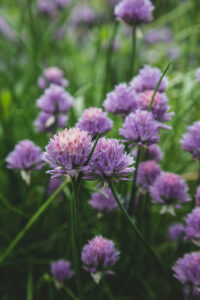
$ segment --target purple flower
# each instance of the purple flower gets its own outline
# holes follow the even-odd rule
[[[67,116],[63,114],[59,114],[55,115],[47,113],[42,111],[41,113],[40,111],[38,118],[34,121],[34,125],[36,126],[38,132],[47,132],[45,131],[53,132],[55,128],[59,127],[60,128],[64,128],[67,126],[67,122],[68,118]]]
[[[49,67],[43,71],[43,76],[38,79],[38,86],[42,89],[48,88],[47,87],[51,84],[55,84],[64,87],[68,86],[68,79],[67,81],[64,77],[63,79],[63,71],[56,67]]]
[[[132,166],[134,162],[133,158],[131,156],[124,152],[124,145],[120,144],[117,139],[107,139],[103,137],[99,139],[91,159],[87,166],[83,167],[83,171],[86,179],[93,180],[99,180],[103,182],[107,182],[110,180],[126,180],[126,178],[134,169]]]
[[[135,113],[130,113],[125,119],[123,126],[123,128],[119,130],[119,133],[125,138],[127,142],[131,142],[132,144],[145,145],[143,144],[150,145],[156,143],[160,140],[158,135],[159,131],[159,122],[155,121],[151,112],[136,110]]]
[[[161,71],[157,68],[154,68],[148,65],[147,64],[144,68],[139,71],[139,74],[132,79],[131,84],[132,88],[137,92],[142,92],[146,90],[155,90],[156,86],[158,83],[162,75]],[[158,92],[164,92],[166,88],[168,81],[166,77],[167,76],[164,76],[158,89]]]
[[[155,203],[159,203],[163,205],[163,207],[160,213],[164,213],[168,212],[174,215],[174,207],[177,208],[181,208],[175,204],[179,203],[178,204],[190,201],[190,198],[188,194],[188,188],[184,180],[178,175],[171,173],[166,172],[166,173],[163,172],[156,180],[154,184],[150,189],[151,196],[153,199]]]
[[[154,44],[160,42],[167,42],[171,41],[172,37],[172,33],[170,28],[168,27],[165,27],[161,28],[149,29],[144,38],[145,42],[149,43],[150,44]]]
[[[195,199],[196,203],[196,206],[200,206],[200,186],[198,186],[196,192]]]
[[[48,186],[48,195],[49,195],[53,194],[62,183],[62,180],[59,178],[50,178]]]
[[[131,111],[134,111],[137,107],[137,99],[138,97],[135,91],[125,83],[121,83],[115,87],[115,90],[107,94],[107,97],[103,105],[107,111],[113,114],[116,114],[120,116],[124,116],[128,115]]]
[[[100,190],[102,191],[93,193],[91,200],[89,202],[93,209],[99,212],[105,213],[109,213],[113,211],[118,210],[118,206],[115,200],[110,189],[108,188],[104,189],[106,190]]]
[[[166,95],[163,93],[161,93],[157,92],[154,98],[153,104],[151,110],[152,113],[154,118],[160,122],[165,122],[169,120],[173,115],[175,113],[171,112],[167,112],[170,107],[166,104],[168,103],[168,99]],[[150,90],[145,90],[145,91],[140,93],[139,95],[138,102],[138,108],[142,110],[148,110],[149,104],[150,106],[151,101],[154,91]]]
[[[178,280],[185,286],[187,287],[186,292],[189,293],[191,288],[192,288],[192,292],[193,296],[199,296],[200,294],[200,253],[198,252],[193,252],[189,254],[185,254],[183,258],[179,258],[176,262],[172,269],[174,272],[174,277]]]
[[[95,21],[96,15],[94,11],[90,6],[84,5],[77,5],[73,10],[71,17],[71,25],[74,27],[76,27],[80,25],[90,25]]]
[[[168,235],[169,239],[175,241],[179,239],[183,233],[184,231],[184,227],[183,225],[179,223],[174,223],[176,224],[171,225],[168,230]]]
[[[57,261],[52,263],[50,267],[52,276],[53,276],[57,283],[57,286],[60,287],[62,287],[61,286],[65,280],[69,279],[74,276],[74,272],[71,267],[71,263],[69,261],[62,259],[61,259]]]
[[[68,5],[69,7],[69,5],[71,2],[71,0],[55,0],[55,1],[57,8],[61,8],[59,9],[66,8]]]
[[[40,170],[43,166],[42,160],[41,157],[42,151],[41,153],[41,148],[35,145],[32,141],[28,140],[22,140],[17,144],[12,152],[7,156],[6,161],[8,164],[7,168],[11,169],[15,169],[22,172],[21,173],[22,177],[26,182],[28,185],[30,182],[30,174],[31,170]]]
[[[197,82],[200,82],[200,68],[198,68],[196,72],[196,78]]]
[[[140,163],[138,169],[137,181],[137,185],[140,185],[146,189],[148,189],[155,181],[157,177],[161,174],[161,170],[160,167],[155,161],[151,160],[149,161],[145,161]]]
[[[92,147],[91,138],[87,132],[82,131],[78,128],[72,128],[70,129],[66,129],[60,132],[54,136],[46,147],[46,151],[43,155],[43,160],[49,164],[52,169],[47,172],[53,175],[53,177],[57,177],[68,174],[70,176],[75,176],[79,172],[81,167],[86,163],[87,159]]]
[[[196,121],[198,122],[193,123],[193,125],[188,127],[188,131],[187,133],[183,135],[181,142],[182,146],[182,150],[183,149],[188,152],[192,155],[194,159],[199,160],[200,160],[200,121]]]
[[[119,258],[120,252],[116,250],[113,241],[107,239],[101,236],[97,236],[91,240],[83,247],[81,255],[81,259],[84,265],[84,269],[89,272],[93,274],[105,272],[109,272],[110,268],[117,262]]]
[[[87,131],[90,135],[94,137],[98,135],[99,133],[103,134],[111,130],[113,122],[108,118],[106,113],[102,111],[102,109],[94,107],[90,107],[84,111],[76,126],[82,130]]]
[[[186,219],[185,220],[186,223],[185,228],[185,238],[189,240],[194,240],[195,243],[200,246],[200,207],[196,207],[198,208],[193,209],[191,213],[187,215]]]
[[[150,0],[123,0],[116,5],[114,13],[118,20],[120,20],[132,26],[133,25],[140,25],[152,21],[152,13],[154,9],[154,7],[151,2]]]
[[[52,0],[38,0],[37,2],[38,8],[40,12],[41,13],[47,16],[54,16],[55,14],[55,8],[56,10],[55,2]]]
[[[163,153],[160,147],[156,144],[153,144],[151,145],[144,150],[146,151],[145,156],[146,160],[156,160],[154,161],[159,162],[161,161],[163,157]],[[137,157],[138,149],[136,148],[134,149],[133,149],[131,153],[135,159]]]

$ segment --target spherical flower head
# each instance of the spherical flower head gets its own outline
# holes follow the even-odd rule
[[[153,20],[152,19],[152,13],[154,9],[154,7],[151,2],[150,0],[123,0],[118,4],[117,4],[115,8],[114,13],[118,20],[120,20],[131,26],[135,25],[139,25],[143,24],[148,23]]]
[[[38,107],[43,111],[50,114],[66,113],[69,111],[73,104],[73,97],[61,87],[57,85],[53,84],[49,87],[49,88],[45,90],[44,95],[41,96],[37,101],[37,107]]]
[[[189,289],[185,290],[189,293],[192,286],[192,295],[195,296],[199,296],[200,294],[200,252],[193,252],[189,254],[185,254],[183,258],[179,258],[176,262],[172,269],[174,272],[174,277],[179,281],[185,286]]]
[[[147,189],[154,183],[157,177],[161,174],[161,170],[160,167],[155,161],[151,160],[149,161],[145,161],[140,163],[138,169],[137,181],[137,185],[139,185]]]
[[[58,177],[64,175],[75,176],[79,172],[81,167],[83,167],[87,160],[92,147],[91,137],[86,131],[82,131],[78,128],[72,128],[61,131],[52,138],[49,143],[46,147],[46,151],[43,155],[43,160],[49,164],[52,169],[53,170],[47,171],[55,177]]]
[[[176,224],[171,225],[168,230],[168,235],[169,239],[173,241],[177,241],[183,234],[184,230],[184,226],[183,225],[179,223],[174,223]]]
[[[152,114],[153,114],[154,118],[160,122],[165,122],[169,120],[173,116],[173,112],[169,113],[167,112],[170,107],[167,105],[168,101],[168,100],[167,96],[163,93],[156,92],[151,110]],[[149,104],[150,106],[151,101],[154,91],[150,90],[145,90],[145,91],[140,93],[139,95],[138,102],[138,108],[142,110],[148,110]]]
[[[102,191],[93,193],[91,200],[90,199],[89,203],[93,209],[99,212],[104,213],[110,213],[119,209],[114,197],[113,196],[111,190],[108,188],[104,189],[106,190],[100,190]]]
[[[105,100],[103,105],[105,109],[109,112],[120,116],[124,116],[128,115],[131,111],[134,111],[137,107],[137,100],[138,96],[136,92],[130,87],[125,83],[121,83],[115,87],[115,90],[107,94],[106,100]]]
[[[167,172],[165,173],[163,172],[156,180],[153,186],[150,187],[150,192],[153,199],[155,203],[159,203],[163,205],[163,207],[160,213],[164,213],[168,212],[174,215],[174,208],[179,208],[181,207],[176,205],[179,204],[190,201],[190,198],[188,194],[188,188],[185,182],[179,175]]]
[[[196,206],[200,206],[200,186],[198,186],[196,192],[195,199],[196,203]]]
[[[61,259],[57,261],[52,263],[50,267],[52,276],[53,276],[56,281],[60,284],[62,284],[65,280],[69,279],[74,276],[74,272],[71,267],[71,263],[69,261],[62,259]]]
[[[56,67],[48,67],[50,68],[46,68],[43,72],[43,76],[38,79],[38,86],[42,89],[48,88],[47,87],[51,84],[55,84],[64,87],[68,86],[68,79],[67,81],[64,77],[63,79],[63,71],[60,69]]]
[[[109,131],[111,130],[113,124],[112,120],[110,120],[105,112],[103,112],[101,108],[91,107],[84,111],[82,116],[79,120],[76,126],[82,130],[87,131],[92,137],[96,137],[99,133],[104,134]]]
[[[86,179],[93,180],[99,180],[102,182],[107,182],[111,180],[126,180],[128,175],[135,169],[132,166],[134,162],[133,158],[124,151],[124,145],[120,144],[117,139],[108,139],[104,138],[100,138],[95,148],[94,152],[88,165],[82,168]]]
[[[146,90],[152,90],[154,91],[162,75],[161,71],[157,68],[154,68],[148,65],[147,64],[144,68],[139,71],[139,74],[132,79],[131,84],[132,88],[137,92],[142,92]],[[158,92],[162,92],[161,93],[165,91],[168,81],[166,76],[165,75],[161,82],[158,89]]]
[[[159,140],[159,135],[158,137],[159,129],[159,122],[155,121],[151,112],[139,110],[137,110],[133,113],[130,113],[125,119],[123,126],[123,128],[119,130],[120,135],[121,135],[125,138],[126,142],[130,142],[134,144],[143,145],[150,145],[158,142]]]
[[[189,213],[185,220],[186,223],[185,228],[185,238],[189,240],[193,240],[194,242],[195,243],[200,246],[200,207],[196,207],[190,214]]]
[[[187,133],[183,135],[181,142],[182,145],[182,149],[190,153],[194,159],[199,160],[200,160],[200,121],[198,121],[193,124],[193,125],[188,127],[188,131]]]
[[[118,261],[120,252],[116,250],[113,241],[107,239],[101,236],[97,236],[91,240],[83,247],[81,255],[81,259],[84,265],[84,269],[89,272],[94,274],[98,272],[108,272],[111,267]]]
[[[63,114],[58,114],[56,115],[48,113],[41,111],[38,116],[38,118],[34,121],[34,125],[36,126],[38,132],[52,132],[57,128],[65,128],[67,125],[68,116]]]
[[[196,72],[196,78],[197,82],[200,82],[200,68],[198,68]]]

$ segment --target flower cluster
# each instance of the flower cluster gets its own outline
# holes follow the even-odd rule
[[[57,261],[52,263],[50,267],[52,276],[54,277],[55,281],[55,283],[58,288],[61,287],[65,280],[69,279],[74,276],[74,272],[71,267],[71,263],[70,262],[63,259],[61,259]]]
[[[187,202],[191,200],[188,194],[188,188],[185,182],[179,175],[167,172],[165,173],[163,172],[156,180],[154,184],[150,188],[151,197],[152,197],[155,203],[159,203],[163,205],[163,207],[160,213],[164,213],[168,212],[174,215],[175,214],[174,209],[175,208],[179,208],[181,203]]]
[[[38,80],[38,85],[40,89],[46,89],[50,84],[54,84],[65,87],[68,86],[68,80],[63,77],[63,71],[60,69],[56,67],[48,67],[50,68],[46,68],[43,72],[43,74]]]
[[[93,193],[91,200],[90,199],[89,203],[93,209],[99,212],[104,213],[109,213],[113,211],[118,210],[118,206],[114,198],[110,189],[108,188],[104,189],[106,190],[102,190],[98,192]]]
[[[94,107],[89,107],[91,108],[86,109],[76,125],[76,127],[80,128],[81,130],[86,131],[93,137],[96,137],[100,132],[100,134],[104,134],[109,131],[111,130],[113,122],[108,118],[106,113],[102,111],[102,109]]]
[[[66,127],[67,119],[67,115],[65,114],[69,111],[73,104],[73,97],[61,87],[55,84],[51,84],[49,88],[45,90],[44,95],[41,96],[37,101],[37,105],[41,110],[37,119],[36,119],[34,124],[39,132],[50,131],[50,132],[57,128],[62,127],[60,128]]]
[[[197,207],[186,217],[185,221],[186,223],[184,231],[185,231],[185,238],[189,240],[193,240],[196,244],[200,245],[200,208],[198,207]]]
[[[140,163],[138,168],[137,181],[137,185],[141,186],[146,189],[148,189],[155,181],[157,177],[161,174],[161,170],[159,166],[155,161],[151,160],[149,161],[145,161]]]
[[[181,142],[182,146],[182,150],[183,149],[191,154],[196,160],[200,160],[200,121],[198,121],[193,124],[193,125],[188,127],[188,131],[187,133],[183,135]]]
[[[53,170],[47,171],[55,177],[58,177],[64,175],[75,176],[79,172],[86,162],[92,147],[91,137],[86,131],[82,131],[78,128],[73,128],[69,129],[65,129],[54,136],[46,147],[46,151],[43,155],[43,160],[47,162]]]
[[[150,0],[123,0],[116,5],[115,10],[115,15],[117,19],[122,21],[129,25],[139,25],[150,22],[152,19],[152,13],[154,9],[154,7],[151,2]]]

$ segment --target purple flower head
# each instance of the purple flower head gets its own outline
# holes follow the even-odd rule
[[[117,139],[108,139],[104,138],[100,138],[96,146],[93,154],[91,159],[89,163],[86,167],[83,167],[83,171],[86,179],[93,180],[99,180],[103,182],[106,182],[110,180],[126,180],[126,178],[134,169],[132,166],[134,162],[133,158],[124,151],[124,145],[120,144]]]
[[[174,272],[174,277],[179,281],[185,286],[187,287],[186,292],[190,293],[189,292],[192,287],[193,296],[199,296],[200,294],[200,252],[191,252],[193,253],[183,255],[183,258],[179,258],[176,262],[172,269]]]
[[[53,170],[47,171],[55,177],[58,177],[64,175],[75,176],[79,172],[81,167],[86,163],[87,159],[92,147],[91,138],[87,132],[82,131],[78,128],[72,128],[61,131],[52,138],[49,143],[46,147],[46,151],[43,155],[43,160],[49,164],[52,169]]]
[[[89,202],[93,209],[99,212],[106,213],[110,213],[110,212],[118,210],[118,206],[114,198],[110,189],[108,188],[104,189],[106,190],[100,190],[102,191],[93,193],[91,200]]]
[[[168,101],[168,100],[167,96],[163,93],[161,93],[157,92],[154,98],[153,104],[151,110],[152,113],[154,118],[158,121],[161,122],[165,122],[169,120],[173,114],[173,112],[169,113],[167,112],[170,107],[167,105]],[[145,90],[145,91],[140,93],[139,95],[138,102],[138,108],[142,110],[148,110],[149,104],[150,106],[151,101],[154,91],[150,90]]]
[[[154,161],[152,160],[148,160],[150,161],[145,161],[140,163],[138,168],[137,185],[140,185],[146,189],[148,189],[155,181],[157,177],[161,174],[161,170],[159,165]]]
[[[43,14],[47,16],[53,16],[55,12],[56,6],[55,7],[55,2],[52,0],[38,0],[37,2],[38,10],[39,10],[41,14]]]
[[[35,145],[32,141],[28,140],[22,140],[17,144],[12,152],[7,156],[6,161],[8,164],[7,168],[11,169],[15,169],[19,171],[20,171],[22,177],[26,182],[28,185],[30,182],[30,174],[31,170],[40,170],[43,166],[44,164],[42,163],[41,154],[42,156],[41,148]]]
[[[132,144],[145,145],[150,145],[158,142],[159,140],[159,135],[158,137],[159,129],[159,122],[155,121],[151,112],[139,110],[136,110],[135,113],[130,113],[125,119],[123,126],[123,128],[119,130],[120,135],[121,135],[125,138],[127,142],[131,142]]]
[[[146,160],[153,160],[157,162],[157,163],[161,162],[161,161],[163,157],[163,153],[160,147],[156,144],[153,144],[151,145],[145,149],[146,153],[145,156]],[[132,154],[135,159],[137,156],[138,151],[137,148],[134,148],[131,153]]]
[[[148,23],[153,20],[152,19],[152,13],[154,9],[154,7],[151,2],[150,0],[123,0],[116,5],[114,13],[118,20],[122,21],[129,25],[139,25],[143,24]]]
[[[196,203],[196,206],[200,206],[200,186],[198,186],[196,192],[195,199]]]
[[[200,82],[200,68],[198,68],[196,72],[196,78],[197,82]]]
[[[188,127],[188,131],[187,133],[183,135],[181,142],[182,145],[182,149],[188,152],[192,155],[194,159],[199,160],[200,160],[200,121],[198,121],[193,124],[193,125]]]
[[[55,0],[55,1],[57,8],[58,8],[62,9],[67,7],[67,5],[68,7],[71,2],[71,0]]]
[[[84,111],[76,126],[82,130],[87,131],[90,135],[94,137],[98,135],[99,133],[103,134],[111,130],[113,122],[108,118],[106,113],[102,111],[102,109],[101,108],[91,107]]]
[[[172,33],[170,28],[168,27],[165,27],[161,28],[149,29],[144,38],[145,42],[149,43],[150,44],[154,44],[160,42],[167,42],[171,41],[172,37]]]
[[[190,198],[188,194],[188,188],[185,182],[179,175],[171,173],[166,172],[166,173],[163,172],[156,180],[154,184],[150,189],[151,196],[153,199],[155,203],[159,203],[163,205],[163,207],[160,213],[164,213],[168,212],[174,215],[174,207],[179,208],[175,205],[178,203],[178,204],[190,201]]]
[[[179,239],[183,233],[184,231],[184,227],[183,225],[179,223],[174,223],[176,224],[171,225],[168,230],[168,235],[169,239],[175,241]]]
[[[120,252],[116,250],[113,241],[107,239],[101,236],[97,236],[91,240],[83,247],[81,255],[81,259],[84,265],[84,269],[89,272],[94,274],[98,272],[106,272],[117,262],[119,258]]]
[[[70,262],[63,259],[61,259],[57,261],[52,263],[50,267],[52,276],[53,276],[56,281],[60,284],[62,284],[65,280],[70,279],[73,275],[74,277],[74,272],[71,267],[71,263]]]
[[[125,83],[121,83],[115,87],[115,90],[107,94],[107,97],[103,105],[107,111],[113,114],[116,114],[120,116],[124,116],[128,115],[131,111],[134,111],[137,107],[137,99],[138,97],[135,91]]]
[[[64,87],[68,86],[68,81],[64,78],[63,77],[63,71],[56,67],[49,67],[43,71],[43,76],[38,79],[38,86],[42,89],[48,88],[47,87],[51,84],[55,84]]]
[[[80,25],[90,25],[95,21],[96,15],[94,11],[90,6],[84,5],[77,5],[73,10],[71,17],[71,25],[74,27],[76,27]]]
[[[61,113],[59,112],[65,113],[69,111],[73,104],[73,97],[61,87],[57,85],[53,84],[49,87],[49,88],[45,90],[44,95],[41,96],[37,101],[37,106],[45,112],[51,114]]]
[[[67,126],[67,122],[68,118],[66,115],[62,114],[58,114],[56,115],[48,113],[41,111],[43,112],[40,112],[38,117],[35,121],[34,124],[36,127],[38,132],[53,132],[55,128],[63,128]]]
[[[146,90],[155,90],[156,86],[158,83],[162,74],[160,70],[158,68],[154,68],[148,65],[147,64],[144,68],[139,71],[139,74],[132,79],[131,84],[132,88],[137,92],[142,92]],[[161,93],[165,91],[168,81],[166,76],[164,76],[158,89],[158,92],[162,92]]]
[[[62,183],[62,180],[59,178],[50,178],[48,186],[48,195],[49,195],[53,194]]]
[[[189,240],[194,240],[194,242],[200,246],[200,207],[196,207],[198,208],[193,209],[191,213],[187,215],[187,216],[185,220],[186,223],[185,228],[185,238]]]

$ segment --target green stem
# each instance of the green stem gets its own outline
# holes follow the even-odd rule
[[[171,61],[170,61],[164,70],[160,78],[158,83],[157,84],[151,99],[150,103],[148,107],[148,111],[152,111],[151,110],[154,100],[155,96],[157,92],[162,80],[167,72],[169,68],[173,62]]]
[[[135,224],[133,220],[129,215],[123,205],[119,199],[114,187],[111,181],[109,182],[109,186],[116,201],[121,211],[127,220],[130,224],[137,236],[146,248],[149,253],[162,271],[171,284],[171,281],[160,259],[155,252],[152,247],[148,244],[140,231]]]
[[[71,299],[75,300],[79,300],[69,287],[64,286],[64,289],[67,293],[70,298],[71,296]]]
[[[139,163],[141,154],[141,146],[138,146],[138,150],[136,160],[135,169],[133,179],[131,194],[129,204],[130,202],[129,209],[129,213],[132,213],[134,210],[135,197],[136,191],[136,182],[137,178],[138,168]]]
[[[77,201],[77,186],[76,182],[74,178],[72,178],[73,194],[73,196],[70,202],[71,225],[71,233],[72,247],[73,263],[75,271],[75,280],[80,300],[85,300],[84,293],[81,281],[80,268],[80,252],[78,248],[78,243],[80,242],[79,235],[78,220]]]
[[[110,77],[111,69],[112,58],[113,54],[113,50],[114,44],[118,29],[119,23],[120,22],[115,22],[114,25],[113,30],[108,47],[107,54],[106,53],[106,58],[104,80],[102,96],[102,100],[104,98],[107,91],[107,89]]]
[[[24,236],[30,228],[31,228],[41,215],[48,207],[56,197],[64,188],[66,185],[68,181],[68,179],[66,179],[58,188],[46,201],[36,212],[25,226],[18,234],[11,243],[5,251],[0,257],[0,263],[2,263],[5,259],[13,250],[20,241]]]
[[[85,164],[86,165],[89,163],[91,158],[93,154],[98,141],[100,139],[101,135],[101,133],[98,133],[98,134],[95,141],[93,146],[88,156],[88,158]]]
[[[136,34],[137,26],[134,25],[132,29],[132,49],[131,54],[130,65],[130,69],[129,80],[133,77],[135,68],[135,64],[136,52]]]

